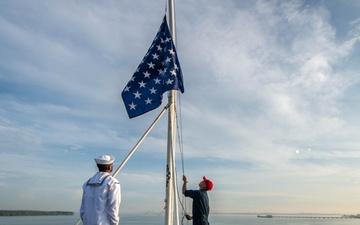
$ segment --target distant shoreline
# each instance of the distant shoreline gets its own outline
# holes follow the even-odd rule
[[[0,210],[0,216],[58,216],[62,215],[65,216],[69,216],[74,215],[74,212],[66,211],[49,211],[31,210]]]

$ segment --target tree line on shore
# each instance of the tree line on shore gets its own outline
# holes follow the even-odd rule
[[[30,210],[0,210],[0,216],[47,216],[70,215],[74,215],[74,212],[66,211],[48,211]]]

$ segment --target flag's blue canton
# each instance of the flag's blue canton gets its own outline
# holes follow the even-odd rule
[[[166,20],[166,16],[165,16],[159,30],[148,51],[132,77],[122,92],[122,97],[127,111],[130,118],[138,116],[156,108],[161,105],[163,93],[169,90],[180,90],[183,94],[184,90],[182,74],[176,51]]]

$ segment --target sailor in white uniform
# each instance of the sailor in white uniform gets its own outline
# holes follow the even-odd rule
[[[104,155],[94,159],[99,170],[94,176],[84,183],[83,188],[83,193],[80,210],[80,215],[83,225],[117,225],[119,222],[119,213],[121,198],[121,190],[119,181],[115,178],[110,175],[113,169],[113,164],[115,157],[111,155]]]

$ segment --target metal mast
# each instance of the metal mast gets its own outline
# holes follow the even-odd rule
[[[173,225],[174,215],[174,210],[175,200],[174,196],[176,195],[175,190],[175,175],[174,170],[175,149],[176,125],[176,118],[175,114],[176,114],[175,110],[176,102],[176,90],[170,90],[168,96],[168,103],[169,107],[168,114],[168,129],[167,152],[166,180],[166,187],[165,210],[165,225]],[[174,44],[176,45],[175,22],[175,17],[174,0],[168,0],[168,23]]]

